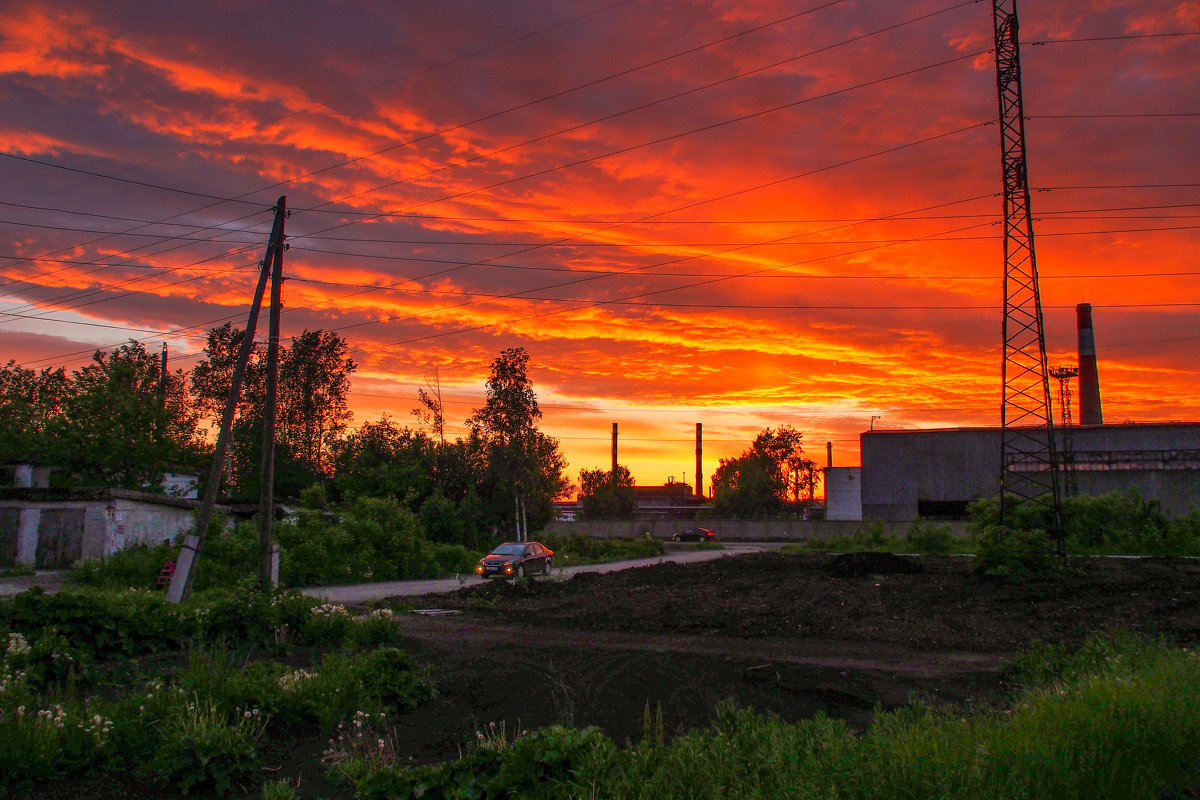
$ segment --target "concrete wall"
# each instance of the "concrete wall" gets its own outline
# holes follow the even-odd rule
[[[117,490],[97,489],[81,490],[25,489],[20,491],[6,490],[0,501],[0,567],[27,564],[43,569],[64,569],[83,559],[103,558],[128,547],[174,542],[192,528],[194,511],[199,502]]]
[[[720,541],[749,541],[802,542],[814,537],[827,538],[854,535],[857,531],[865,529],[866,523],[850,521],[808,520],[785,520],[779,521],[710,519],[695,522],[662,520],[608,520],[567,522],[557,521],[549,524],[543,533],[562,536],[577,535],[596,538],[626,538],[640,536],[647,531],[655,538],[664,540],[679,531],[698,526],[712,530]],[[903,537],[911,526],[910,522],[880,523],[886,533]],[[960,522],[953,522],[949,525],[955,535],[965,535],[965,525]],[[531,538],[537,539],[539,534],[531,534]]]

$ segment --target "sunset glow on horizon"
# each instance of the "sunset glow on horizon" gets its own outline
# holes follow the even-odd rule
[[[8,359],[30,368],[81,366],[94,351],[137,338],[153,351],[167,341],[173,369],[194,366],[207,330],[229,321],[244,326],[277,197],[288,198],[283,338],[320,328],[345,336],[359,369],[351,378],[356,425],[387,416],[413,427],[418,388],[440,383],[451,437],[482,402],[489,365],[505,347],[525,347],[546,433],[560,440],[572,481],[582,469],[609,468],[611,424],[619,423],[620,460],[642,485],[695,481],[695,423],[704,424],[705,490],[720,458],[739,455],[762,428],[789,425],[804,432],[808,456],[824,467],[827,441],[838,467],[859,464],[858,435],[871,427],[893,429],[999,424],[1003,259],[1000,151],[990,3],[947,0],[815,0],[802,7],[776,0],[584,0],[344,5],[63,2],[54,6],[13,0],[0,13],[0,266],[0,342]],[[1200,335],[1200,0],[1073,3],[1019,2],[1026,131],[1049,364],[1076,364],[1075,304],[1092,303],[1106,422],[1198,420]]]

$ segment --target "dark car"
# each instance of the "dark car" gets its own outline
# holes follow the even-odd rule
[[[688,529],[674,534],[670,537],[670,541],[681,542],[693,541],[698,542],[712,541],[716,536],[712,531],[705,528],[696,527]]]
[[[507,542],[495,548],[478,563],[476,570],[482,578],[513,578],[536,574],[549,575],[553,564],[553,552],[538,542]]]

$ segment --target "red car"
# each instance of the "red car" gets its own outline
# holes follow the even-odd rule
[[[477,573],[483,578],[518,578],[534,574],[549,575],[553,564],[553,552],[538,542],[505,542],[481,559],[476,568]]]

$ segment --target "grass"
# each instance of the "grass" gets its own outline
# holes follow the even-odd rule
[[[230,794],[260,782],[263,747],[294,749],[297,736],[327,735],[358,712],[390,716],[428,700],[435,692],[429,672],[393,646],[397,634],[388,611],[356,618],[337,607],[314,605],[318,601],[286,593],[247,592],[206,605],[202,599],[177,607],[143,591],[76,590],[51,596],[34,591],[0,603],[0,796],[19,796],[48,781],[108,774],[121,777],[114,786],[131,776],[183,795],[194,789]],[[146,639],[146,631],[159,631],[160,638]]]
[[[577,566],[622,560],[654,557],[662,554],[665,550],[664,544],[648,535],[639,537],[606,539],[594,538],[573,534],[565,536],[548,536],[540,540],[547,547],[555,552],[555,563],[559,566]]]
[[[410,769],[389,737],[392,716],[432,696],[431,678],[404,653],[377,640],[383,615],[358,618],[331,607],[298,608],[304,617],[276,615],[302,598],[248,594],[235,608],[262,617],[262,626],[244,620],[238,630],[261,632],[252,649],[202,641],[133,659],[121,654],[140,641],[111,629],[110,620],[124,619],[132,598],[143,627],[168,610],[129,592],[115,601],[88,604],[85,619],[59,603],[39,607],[38,620],[58,608],[57,633],[15,614],[0,616],[13,626],[0,632],[0,792],[24,793],[56,778],[85,775],[138,776],[168,788],[234,792],[261,784],[264,747],[295,749],[316,735],[331,740],[328,781],[350,781],[358,797],[408,797],[420,786],[437,786],[443,797],[475,795],[630,800],[701,797],[728,800],[889,797],[1021,800],[1095,797],[1141,800],[1194,796],[1200,781],[1200,665],[1196,653],[1124,634],[1091,640],[1075,653],[1053,645],[1026,652],[1009,663],[1005,679],[1020,690],[1006,706],[969,712],[920,704],[877,714],[864,734],[822,715],[796,723],[722,703],[711,727],[664,736],[660,715],[647,714],[642,740],[621,746],[596,729],[560,725],[531,731],[489,731],[458,760]],[[296,630],[309,643],[273,651],[270,626],[299,618],[340,621],[336,629]],[[280,774],[259,788],[263,796],[290,796]],[[103,648],[90,638],[103,631],[115,638]],[[75,655],[67,671],[54,667],[68,651]]]
[[[1066,657],[1053,649],[1026,658],[1024,668],[1057,676],[1015,698],[1011,706],[965,714],[918,704],[896,711],[878,712],[867,733],[856,735],[845,723],[822,716],[796,723],[722,703],[711,729],[687,732],[667,743],[659,720],[647,713],[643,740],[620,748],[594,729],[545,729],[512,741],[487,741],[486,759],[477,750],[454,762],[411,770],[397,764],[380,764],[351,773],[359,797],[417,796],[417,786],[438,786],[443,796],[482,785],[497,796],[639,800],[704,797],[719,800],[907,798],[911,800],[1040,800],[1044,798],[1109,798],[1143,800],[1188,796],[1200,785],[1200,664],[1193,653],[1126,637],[1093,642],[1091,655]]]

